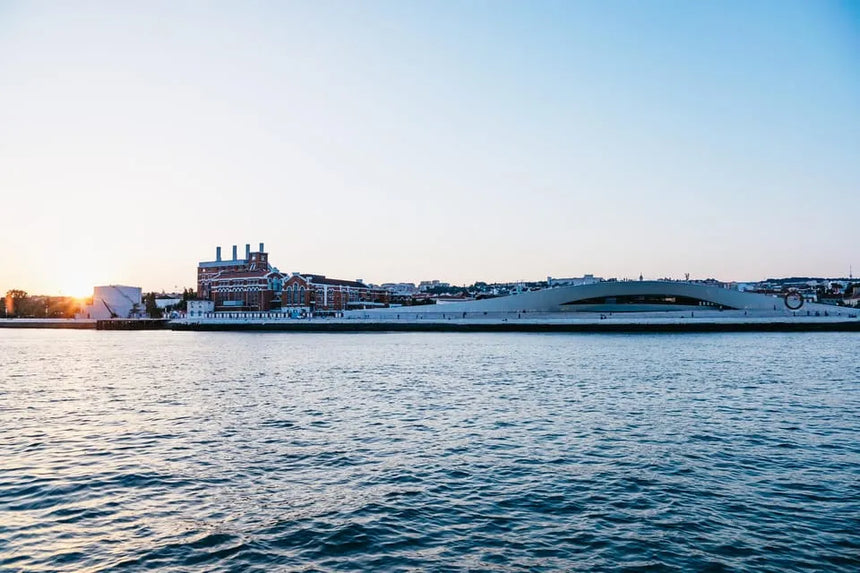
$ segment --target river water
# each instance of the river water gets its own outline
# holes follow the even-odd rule
[[[613,571],[617,570],[700,571],[857,571],[860,566],[860,334],[722,334],[644,335],[396,333],[392,334],[214,333],[0,330],[0,570],[53,571],[153,570],[254,571]]]

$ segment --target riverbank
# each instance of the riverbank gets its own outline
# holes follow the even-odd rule
[[[0,328],[31,328],[64,329],[96,329],[96,325],[97,321],[92,319],[35,319],[18,318],[14,319],[0,319]]]
[[[0,319],[0,328],[24,328],[134,331],[145,330],[204,331],[289,332],[547,332],[633,333],[734,332],[860,332],[860,318],[850,317],[665,317],[558,318],[556,314],[552,317],[468,319],[366,319],[344,318],[288,319],[213,319],[191,320],[113,319],[109,320],[39,319]]]
[[[66,329],[89,330],[160,330],[169,328],[168,319],[107,319],[103,320],[89,319],[31,319],[27,318],[21,319],[0,319],[0,328],[37,329]]]
[[[231,319],[214,319],[195,321],[183,320],[171,321],[169,328],[179,331],[271,331],[298,332],[599,332],[614,333],[664,332],[860,332],[860,319],[836,317],[703,318],[635,318],[625,317],[608,319],[594,318],[533,318],[418,320],[328,319],[299,320]]]

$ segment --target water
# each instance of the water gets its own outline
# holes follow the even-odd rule
[[[309,334],[38,331],[0,330],[0,570],[55,571],[154,570],[257,571],[525,571],[576,570],[779,571],[802,570],[857,571],[860,558],[860,334],[545,335],[525,334]]]

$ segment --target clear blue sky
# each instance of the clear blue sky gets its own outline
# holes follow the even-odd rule
[[[264,242],[278,268],[375,282],[441,279],[456,283],[581,275],[703,277],[744,280],[780,275],[846,275],[850,264],[860,274],[860,2],[570,2],[146,2],[42,3],[0,1],[0,288],[78,295],[96,283],[125,283],[159,290],[194,285],[196,261],[214,258],[214,246]]]

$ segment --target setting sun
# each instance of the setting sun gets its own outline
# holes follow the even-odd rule
[[[93,292],[93,288],[95,284],[91,278],[81,275],[77,275],[72,272],[68,272],[63,278],[60,288],[60,295],[69,296],[82,299],[91,297]]]
[[[92,296],[93,288],[92,286],[81,283],[78,284],[70,283],[63,286],[60,290],[60,294],[64,296],[69,296],[80,299],[85,299]]]
[[[75,263],[74,257],[58,262],[56,268],[60,271],[57,286],[60,295],[84,299],[92,297],[94,286],[110,283],[111,271],[97,261],[88,263],[85,267]]]

